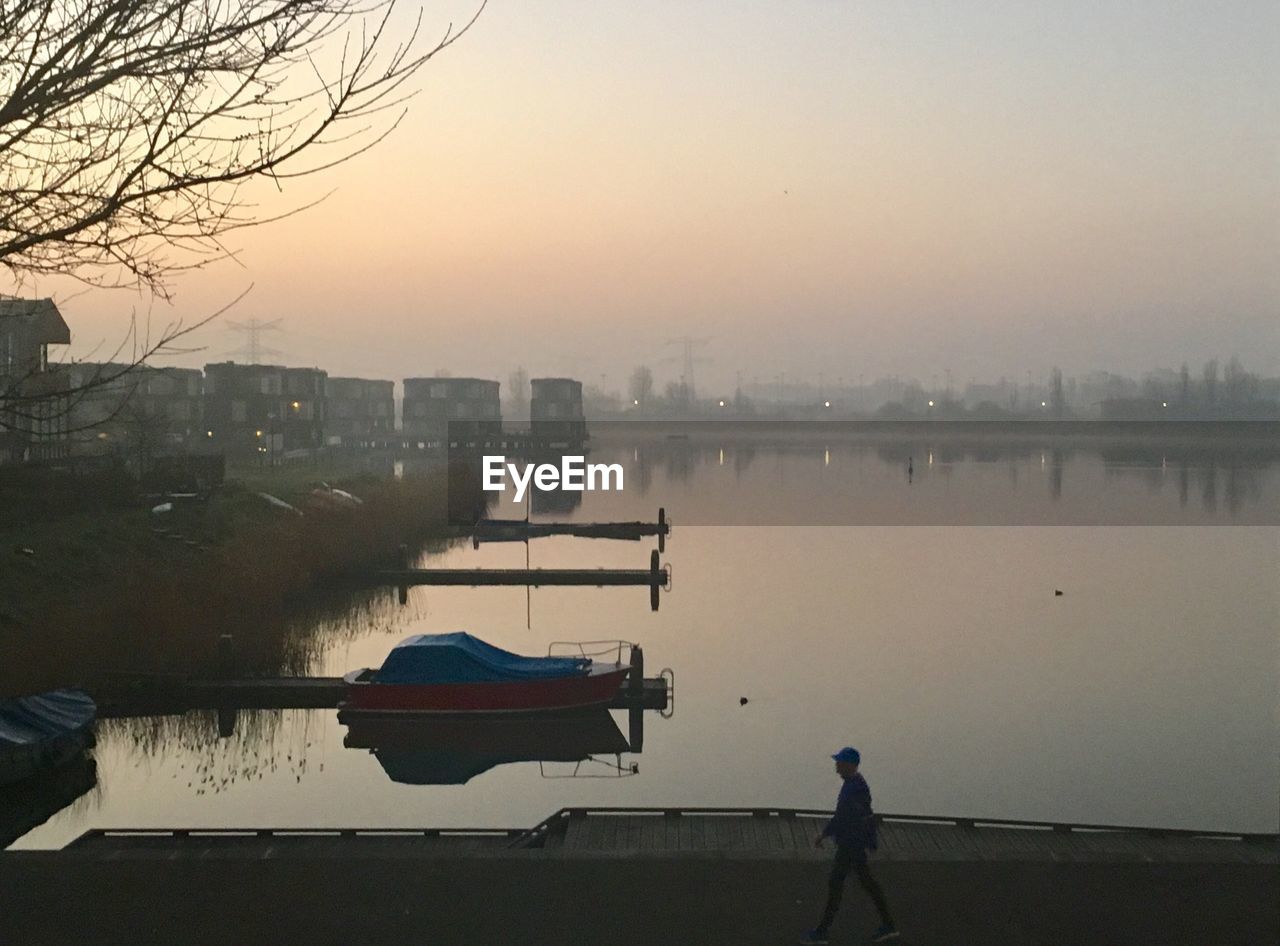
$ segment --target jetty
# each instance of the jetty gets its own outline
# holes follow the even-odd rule
[[[69,844],[67,851],[161,850],[202,859],[220,853],[278,857],[296,853],[376,853],[394,856],[551,854],[592,859],[646,856],[733,857],[828,861],[833,848],[815,849],[814,840],[832,815],[827,810],[768,807],[754,808],[665,807],[565,807],[530,828],[198,828],[90,830]],[[878,862],[1111,863],[1280,865],[1280,838],[1275,834],[1245,834],[1217,831],[902,814],[877,814]]]
[[[116,675],[104,685],[93,689],[99,705],[98,717],[105,718],[179,714],[194,710],[336,709],[346,696],[346,685],[341,677],[250,677],[238,679],[199,679],[176,675]],[[609,707],[615,709],[641,708],[645,710],[666,711],[671,706],[673,683],[669,675],[644,678],[640,687],[622,686]]]
[[[655,549],[651,554],[649,567],[645,569],[571,568],[410,568],[376,570],[361,577],[365,585],[397,587],[399,603],[407,604],[408,589],[413,586],[453,586],[476,587],[505,586],[535,587],[552,586],[604,587],[637,586],[649,588],[651,611],[659,610],[659,592],[671,589],[671,567],[660,563],[659,552]]]
[[[830,812],[777,808],[565,808],[531,829],[387,828],[104,829],[86,832],[62,850],[0,853],[0,883],[8,894],[0,919],[0,941],[27,943],[307,942],[443,943],[520,941],[635,946],[665,943],[731,943],[753,946],[792,942],[822,911],[831,852],[813,849],[811,839]],[[1280,939],[1276,837],[883,814],[873,868],[894,910],[904,945],[1003,943],[1063,946],[1204,942],[1269,946]],[[876,923],[871,907],[851,881],[832,942],[864,942]],[[66,909],[66,890],[75,890],[76,909]]]
[[[482,543],[505,542],[526,542],[533,539],[555,536],[570,536],[580,538],[637,541],[645,537],[658,537],[658,552],[665,552],[665,540],[670,534],[670,525],[664,508],[659,508],[657,520],[653,522],[640,521],[579,523],[573,522],[541,522],[524,519],[482,519],[477,522],[472,533],[473,547],[478,548]]]

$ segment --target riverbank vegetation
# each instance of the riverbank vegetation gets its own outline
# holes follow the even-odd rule
[[[289,618],[324,589],[343,582],[352,573],[398,562],[401,545],[417,550],[445,547],[453,534],[447,522],[449,490],[470,490],[470,475],[426,475],[400,479],[363,474],[329,483],[361,498],[361,503],[318,502],[303,478],[284,473],[276,490],[291,509],[262,497],[269,480],[264,474],[249,483],[232,479],[205,503],[175,504],[168,511],[108,504],[3,529],[5,567],[0,570],[0,629],[11,656],[0,669],[0,693],[18,693],[87,682],[109,673],[202,673],[213,669],[218,636],[232,632],[243,671],[273,674],[298,667],[308,650],[288,634]]]

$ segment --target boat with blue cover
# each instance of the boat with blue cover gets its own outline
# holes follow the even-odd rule
[[[522,713],[556,711],[609,704],[630,671],[630,665],[621,663],[621,650],[617,660],[612,662],[583,655],[531,657],[511,653],[464,632],[444,634],[418,634],[403,640],[390,652],[380,669],[362,669],[346,673],[347,697],[342,709],[352,711],[435,713]]]
[[[92,729],[96,716],[96,704],[85,692],[73,689],[59,689],[35,695],[0,700],[0,785],[6,785],[26,779],[44,770],[57,767],[75,758],[94,743]]]

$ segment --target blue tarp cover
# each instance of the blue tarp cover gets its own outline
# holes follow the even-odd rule
[[[0,700],[0,749],[21,745],[33,745],[65,734],[85,731],[92,723],[96,713],[95,704],[87,694],[77,690],[63,689],[32,696]]]
[[[525,657],[500,649],[464,632],[417,635],[407,638],[393,649],[374,678],[376,682],[411,684],[493,682],[552,678],[587,673],[591,661],[587,657]]]

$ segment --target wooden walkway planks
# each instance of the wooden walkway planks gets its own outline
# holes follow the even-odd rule
[[[1161,836],[1137,830],[1086,830],[1027,825],[998,825],[889,819],[880,822],[878,858],[886,860],[927,861],[1093,861],[1278,863],[1278,841],[1196,836],[1186,833]],[[813,840],[826,824],[826,817],[781,810],[695,811],[627,811],[574,810],[564,821],[562,831],[551,828],[546,845],[579,852],[631,851],[681,853],[708,852],[749,852],[757,854],[828,857],[833,847],[829,841],[824,850],[814,849]]]
[[[833,845],[817,850],[812,843],[828,819],[818,813],[779,809],[563,809],[531,830],[274,830],[90,831],[69,847],[114,855],[132,850],[163,850],[174,856],[203,856],[230,851],[269,858],[289,854],[339,855],[343,852],[396,855],[509,853],[536,848],[569,856],[599,854],[696,855],[700,854],[829,859]],[[878,860],[913,862],[1080,862],[1280,864],[1280,838],[1270,835],[1247,838],[1137,829],[1099,829],[1075,825],[992,823],[888,815],[880,819]]]

